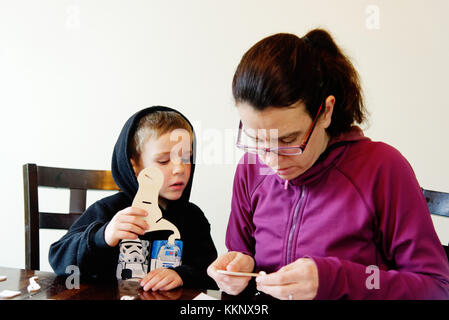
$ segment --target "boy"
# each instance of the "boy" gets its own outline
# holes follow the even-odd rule
[[[66,266],[78,265],[82,277],[101,279],[125,278],[135,278],[135,270],[123,269],[125,252],[127,261],[141,266],[140,283],[144,290],[169,290],[181,286],[205,288],[215,288],[213,281],[206,275],[206,267],[217,258],[217,252],[210,235],[210,225],[200,208],[189,202],[194,170],[194,133],[190,122],[179,112],[170,108],[158,106],[144,109],[133,115],[125,124],[115,145],[112,161],[112,175],[121,191],[98,201],[89,207],[62,238],[50,246],[49,261],[55,272],[60,275],[65,275]],[[181,265],[167,268],[157,268],[149,272],[148,261],[152,243],[168,239],[172,231],[159,231],[144,233],[149,227],[143,218],[149,213],[144,210],[130,206],[138,189],[138,183],[136,178],[141,170],[150,166],[159,168],[163,173],[164,181],[159,193],[158,203],[164,219],[175,225],[181,235],[182,257]],[[128,257],[136,257],[132,262]],[[125,250],[132,250],[128,255]]]

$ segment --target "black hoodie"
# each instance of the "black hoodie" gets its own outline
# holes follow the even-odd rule
[[[181,115],[192,126],[188,120],[179,112],[170,108],[158,106],[144,109],[136,113],[127,121],[122,129],[114,148],[112,160],[112,175],[121,192],[100,200],[91,205],[60,240],[51,245],[49,253],[49,262],[57,275],[66,275],[66,266],[73,265],[79,267],[82,278],[109,279],[115,279],[119,252],[118,246],[110,247],[105,241],[104,232],[108,223],[117,212],[131,205],[138,188],[138,183],[130,162],[128,146],[131,141],[140,119],[151,112],[160,111],[174,111]],[[210,224],[199,207],[189,201],[195,167],[195,134],[193,140],[190,179],[180,199],[173,201],[169,201],[166,210],[160,208],[164,218],[173,223],[179,230],[183,244],[183,252],[182,265],[174,268],[183,280],[184,286],[202,288],[216,288],[214,281],[207,276],[206,269],[217,257],[217,252],[210,235]],[[150,240],[163,240],[168,238],[170,232],[160,231],[151,232],[140,238]]]

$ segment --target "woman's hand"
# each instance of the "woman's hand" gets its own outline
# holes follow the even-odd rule
[[[239,252],[231,251],[220,256],[208,267],[207,272],[210,277],[214,279],[220,289],[231,295],[236,295],[243,291],[246,288],[251,277],[232,276],[218,273],[217,270],[224,270],[238,272],[252,272],[254,268],[255,263],[253,258],[245,254]]]
[[[143,218],[148,215],[145,210],[138,208],[128,207],[116,213],[106,227],[105,232],[105,242],[111,247],[115,247],[120,240],[127,239],[137,239],[139,235],[143,235],[149,227],[147,223]]]
[[[315,298],[318,290],[318,271],[316,265],[312,259],[306,258],[300,258],[294,262],[283,267],[276,272],[270,274],[258,276],[256,280],[258,290],[279,299],[311,300]]]
[[[165,291],[173,289],[183,285],[183,281],[177,272],[171,269],[163,268],[158,268],[150,272],[140,281],[140,285],[142,286],[144,291],[150,290],[155,291],[159,290],[161,291]]]

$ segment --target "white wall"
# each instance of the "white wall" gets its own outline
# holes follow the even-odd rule
[[[376,140],[385,141],[400,150],[413,166],[420,184],[427,188],[449,192],[448,145],[449,130],[448,126],[447,77],[449,70],[448,18],[449,1],[371,0],[264,1],[258,0],[198,1],[128,1],[46,0],[36,1],[0,0],[0,59],[1,155],[0,266],[24,267],[24,237],[22,164],[32,162],[42,165],[108,170],[113,146],[124,121],[140,108],[158,104],[176,107],[201,128],[199,147],[203,161],[197,167],[192,200],[202,208],[212,225],[213,238],[220,253],[225,252],[224,239],[230,204],[235,162],[220,156],[221,151],[232,158],[237,155],[227,134],[236,129],[238,117],[232,101],[231,84],[233,73],[243,53],[259,39],[277,32],[290,32],[301,36],[313,27],[326,27],[351,58],[361,74],[368,108],[371,114],[367,135]],[[437,231],[442,241],[449,242],[449,223],[438,223]],[[43,231],[43,242],[46,246],[60,237],[61,233]],[[49,269],[44,252],[42,269]],[[56,198],[49,195],[46,206]]]

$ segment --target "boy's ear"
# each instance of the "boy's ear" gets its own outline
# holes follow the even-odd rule
[[[134,172],[136,177],[137,177],[140,172],[140,168],[136,162],[133,158],[130,158],[130,161]]]

